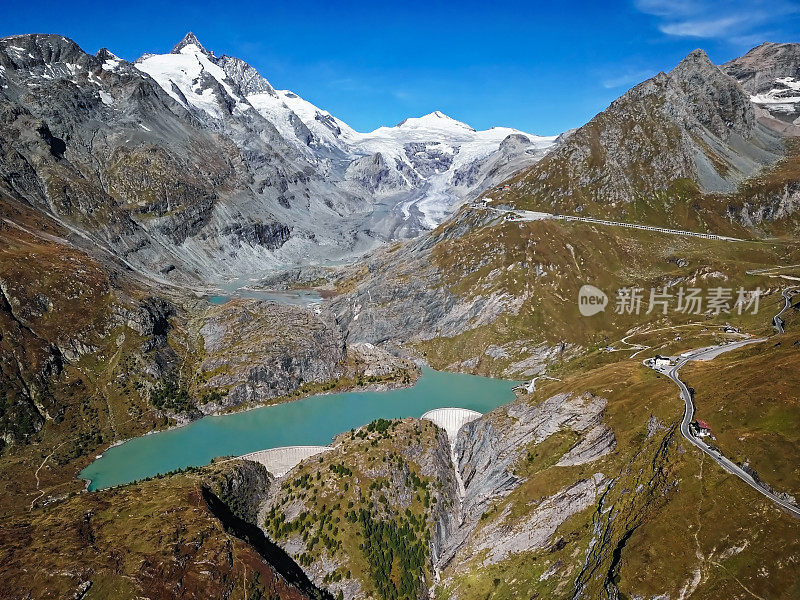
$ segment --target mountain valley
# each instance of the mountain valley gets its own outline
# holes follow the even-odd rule
[[[147,54],[130,63],[103,49],[93,56],[59,35],[31,34],[0,38],[0,552],[0,598],[138,598],[610,599],[795,598],[800,594],[800,519],[710,458],[722,454],[795,508],[800,500],[797,424],[800,420],[800,141],[800,44],[764,44],[719,67],[698,49],[673,68],[633,87],[588,123],[554,138],[501,127],[478,131],[437,111],[363,134],[288,90],[278,90],[242,59],[214,55],[191,32],[168,54]],[[258,461],[229,456],[94,492],[77,475],[116,444],[203,419],[334,392],[380,391],[414,385],[428,368],[516,381],[516,400],[448,429],[431,418],[379,419],[336,435],[329,446],[276,475]],[[706,451],[680,431],[684,407],[675,381],[643,360],[675,361],[689,350],[745,341],[754,343],[682,368]],[[672,311],[653,307],[651,293],[679,289],[728,290],[722,304]],[[578,291],[587,283],[606,295],[605,311],[583,314]],[[247,292],[307,293],[303,302],[285,303]],[[620,290],[638,290],[642,309],[625,308]],[[455,390],[442,398],[442,407],[465,408]]]

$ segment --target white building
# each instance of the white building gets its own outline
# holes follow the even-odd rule
[[[661,356],[662,355],[657,355],[653,361],[655,367],[662,367],[669,366],[673,363],[670,358]]]

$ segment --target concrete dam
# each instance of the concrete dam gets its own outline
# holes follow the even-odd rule
[[[283,477],[287,473],[304,460],[321,453],[333,449],[329,446],[286,446],[262,450],[243,455],[238,458],[253,461],[262,464],[271,474],[277,478]]]
[[[276,479],[282,477],[303,461],[318,454],[332,450],[331,446],[315,446],[301,445],[272,448],[258,451],[243,455],[237,458],[261,463]],[[458,432],[462,426],[480,417],[482,413],[468,409],[454,408],[437,408],[424,413],[421,418],[432,422],[446,431],[449,441],[454,444]]]
[[[458,408],[437,408],[424,413],[421,418],[432,422],[446,431],[451,444],[455,443],[456,437],[458,432],[462,426],[477,419],[483,414],[473,410]]]

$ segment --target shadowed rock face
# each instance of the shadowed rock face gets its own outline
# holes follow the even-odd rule
[[[272,223],[251,223],[230,225],[222,230],[223,233],[231,236],[231,242],[235,247],[239,247],[246,243],[262,246],[271,249],[277,249],[287,242],[291,234],[291,230],[286,226],[279,223],[274,222]]]
[[[317,598],[324,600],[333,600],[333,595],[315,586],[302,569],[289,555],[267,537],[259,527],[242,519],[230,511],[229,507],[205,486],[202,490],[203,499],[212,513],[222,524],[226,531],[252,546],[265,561],[269,564],[292,586],[298,590],[304,597]]]
[[[226,504],[232,513],[246,522],[256,524],[258,519],[258,513],[274,482],[272,475],[260,463],[249,460],[227,460],[213,465],[209,470],[210,474],[205,478],[205,485],[215,496]]]
[[[792,43],[779,44],[773,43],[765,43],[753,49],[743,56],[721,66],[727,73],[738,81],[756,105],[776,120],[784,124],[784,132],[791,135],[800,135],[800,44]],[[772,123],[773,127],[781,131],[776,124]],[[792,124],[794,128],[785,127]]]

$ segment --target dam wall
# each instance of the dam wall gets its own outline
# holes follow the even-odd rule
[[[296,466],[302,461],[318,454],[331,450],[330,446],[287,446],[257,451],[237,457],[241,459],[253,461],[261,464],[274,476],[278,478],[282,477]]]
[[[431,421],[446,431],[451,444],[454,443],[458,432],[462,426],[482,416],[482,413],[472,410],[460,408],[437,408],[424,413],[420,418]]]

